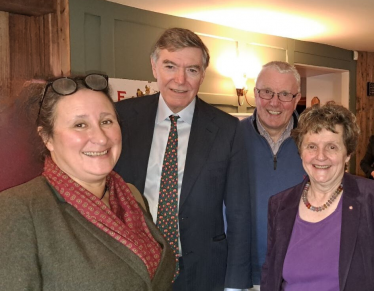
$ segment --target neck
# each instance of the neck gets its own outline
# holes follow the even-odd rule
[[[275,143],[279,140],[281,136],[285,129],[286,128],[283,128],[279,130],[270,130],[266,129],[266,130],[273,141]]]
[[[283,127],[279,128],[271,128],[266,126],[257,113],[257,114],[256,118],[260,125],[267,133],[270,137],[274,143],[278,142],[278,141],[287,128],[288,124],[289,126],[290,119]],[[292,116],[291,118],[293,118]]]
[[[71,177],[73,180],[90,192],[100,199],[103,197],[103,193],[105,189],[106,184],[106,179],[101,180],[97,182],[91,183],[84,182],[82,181],[78,181],[72,177]]]
[[[320,201],[325,201],[327,197],[330,197],[337,189],[340,185],[341,183],[341,179],[339,179],[333,184],[329,185],[325,185],[314,182],[311,179],[310,184],[311,184],[308,197],[309,197],[315,201],[319,202]]]

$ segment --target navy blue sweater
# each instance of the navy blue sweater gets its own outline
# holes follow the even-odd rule
[[[252,237],[251,248],[253,284],[257,285],[260,284],[261,272],[261,268],[265,260],[267,245],[267,219],[268,201],[271,196],[300,183],[306,175],[295,143],[291,137],[284,140],[275,156],[273,154],[270,146],[265,138],[259,134],[255,121],[256,111],[253,115],[241,121],[244,133],[248,160],[249,181],[252,211]],[[294,125],[297,126],[297,116],[294,112]]]

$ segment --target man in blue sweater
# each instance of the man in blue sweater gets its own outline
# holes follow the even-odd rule
[[[254,90],[256,105],[256,110],[252,116],[243,120],[241,124],[244,128],[246,148],[248,156],[249,174],[249,180],[252,212],[252,264],[253,284],[260,285],[261,268],[265,260],[267,245],[267,205],[269,197],[301,182],[305,174],[297,148],[293,140],[290,136],[291,131],[297,124],[298,115],[295,110],[301,97],[300,90],[300,75],[293,66],[285,62],[274,61],[264,65],[258,76]]]

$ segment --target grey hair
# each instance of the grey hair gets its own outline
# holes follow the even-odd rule
[[[154,62],[158,61],[160,49],[161,50],[165,49],[172,52],[185,48],[191,47],[201,49],[202,53],[202,57],[203,69],[205,71],[209,64],[210,57],[208,49],[198,35],[191,31],[187,29],[179,28],[171,28],[166,30],[165,30],[154,46],[151,52],[151,57]]]
[[[301,78],[299,73],[296,68],[292,65],[286,62],[280,61],[272,61],[263,65],[262,69],[259,75],[260,75],[262,71],[268,68],[274,69],[278,71],[280,73],[284,74],[288,73],[292,73],[295,78],[297,82],[298,88],[298,92],[300,92],[300,88]]]

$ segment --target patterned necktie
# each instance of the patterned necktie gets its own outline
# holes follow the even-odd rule
[[[161,177],[157,218],[157,225],[159,229],[171,246],[176,256],[176,260],[177,264],[174,279],[175,280],[179,273],[178,258],[179,256],[178,239],[178,163],[177,148],[178,150],[178,143],[177,120],[180,117],[171,115],[170,117],[171,125],[166,148],[163,163]]]

